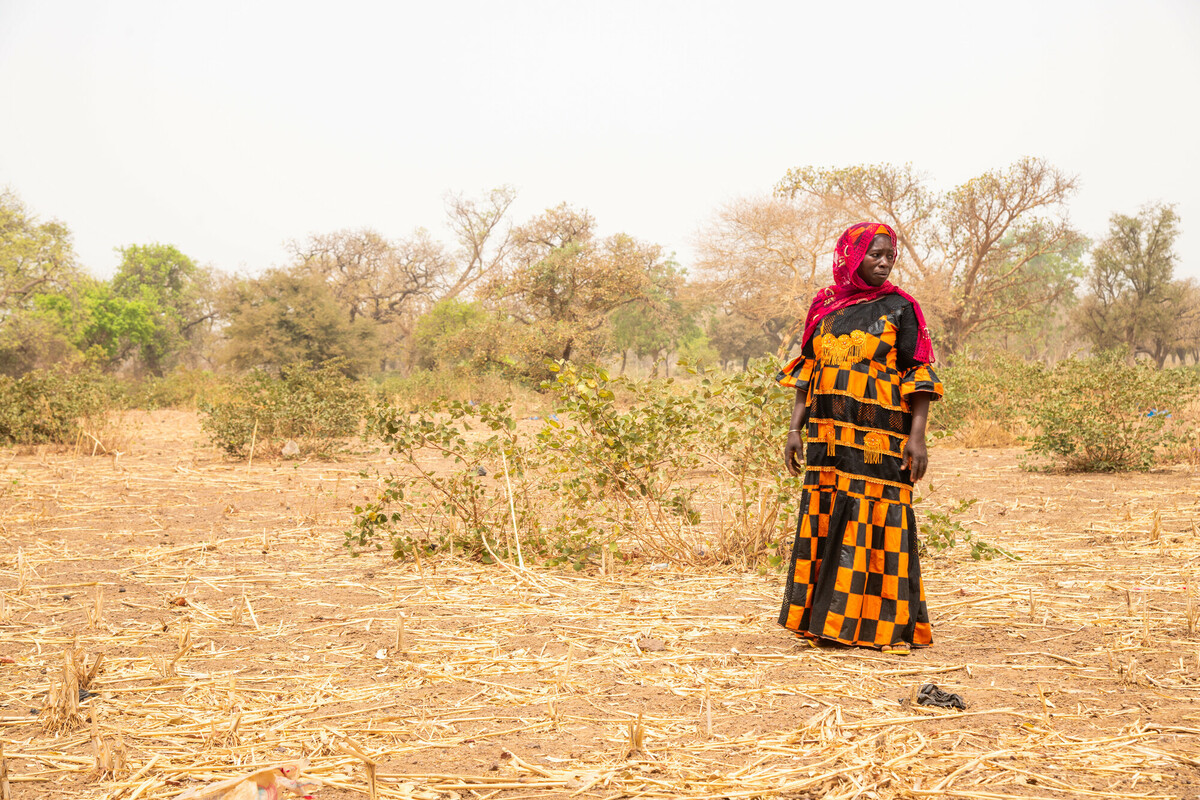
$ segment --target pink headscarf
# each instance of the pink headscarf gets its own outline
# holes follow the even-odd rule
[[[881,234],[889,236],[899,258],[898,240],[895,231],[885,223],[863,222],[849,227],[838,239],[833,264],[834,284],[819,291],[813,300],[806,318],[802,344],[807,344],[824,317],[839,309],[874,300],[892,293],[898,294],[911,302],[918,322],[918,339],[914,359],[921,363],[933,363],[935,359],[932,344],[924,316],[919,304],[913,297],[888,281],[877,287],[870,286],[856,273],[874,237]]]

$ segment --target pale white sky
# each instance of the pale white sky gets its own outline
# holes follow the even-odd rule
[[[1177,203],[1183,222],[1180,273],[1200,277],[1200,196],[1196,152],[1200,134],[1200,3],[1195,0],[1018,0],[1007,2],[590,2],[491,0],[472,2],[137,2],[0,0],[0,180],[44,218],[57,217],[71,226],[82,261],[98,275],[112,274],[118,244],[171,242],[197,260],[227,270],[258,271],[286,260],[285,240],[346,227],[371,226],[392,237],[424,225],[439,234],[447,191],[477,193],[505,182],[519,189],[518,220],[562,201],[591,209],[604,233],[620,230],[667,246],[688,266],[695,229],[725,200],[769,191],[790,166],[909,161],[946,187],[1026,155],[1039,155],[1082,179],[1071,217],[1090,237],[1102,236],[1109,216],[1157,200]]]

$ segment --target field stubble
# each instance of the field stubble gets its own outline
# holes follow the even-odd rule
[[[106,458],[42,451],[0,453],[0,531],[6,546],[0,569],[0,736],[13,798],[167,798],[258,765],[307,756],[325,799],[368,796],[370,770],[381,798],[655,797],[723,798],[774,797],[1193,797],[1200,793],[1200,598],[1195,598],[1200,476],[1184,467],[1121,476],[1022,474],[1014,450],[933,449],[929,507],[974,497],[969,528],[1024,560],[976,562],[953,550],[923,564],[936,643],[906,658],[867,651],[812,649],[774,624],[783,578],[716,570],[683,571],[637,560],[607,575],[491,567],[447,558],[395,564],[386,554],[350,559],[341,548],[351,506],[375,490],[358,473],[383,458],[370,452],[336,461],[230,463],[203,443],[193,414],[157,411],[136,422],[125,455]],[[930,680],[966,698],[966,713],[912,706],[916,688]]]

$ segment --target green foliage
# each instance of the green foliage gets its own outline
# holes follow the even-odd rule
[[[479,367],[491,359],[496,341],[494,316],[479,303],[448,298],[436,304],[418,319],[411,338],[416,364],[424,370],[440,370]]]
[[[1089,276],[1090,293],[1077,310],[1076,321],[1082,334],[1098,349],[1120,347],[1150,355],[1160,367],[1180,342],[1187,317],[1197,315],[1195,284],[1173,279],[1178,257],[1174,251],[1174,244],[1179,234],[1180,218],[1172,205],[1148,205],[1133,216],[1114,214],[1110,219],[1109,232],[1093,250],[1093,263]]]
[[[208,331],[215,316],[215,300],[210,272],[200,267],[175,247],[168,244],[153,243],[119,248],[122,260],[111,282],[112,295],[137,308],[152,322],[138,339],[137,357],[141,366],[152,374],[161,376],[171,366],[178,362],[181,352],[187,347],[197,345]]]
[[[1159,370],[1144,362],[1129,365],[1121,352],[1109,351],[1090,359],[1068,359],[1060,363],[1049,373],[1041,401],[1032,408],[1031,421],[1039,430],[1032,440],[1030,453],[1057,459],[1068,469],[1084,471],[1117,471],[1150,469],[1156,462],[1156,450],[1179,441],[1179,436],[1172,423],[1199,383],[1195,371],[1180,369]]]
[[[15,310],[25,307],[35,294],[66,290],[78,275],[70,232],[64,224],[56,221],[42,222],[32,215],[16,195],[7,190],[0,190],[0,319]]]
[[[232,383],[220,399],[199,402],[201,425],[215,445],[230,455],[241,457],[249,454],[252,442],[257,453],[275,452],[287,439],[296,440],[302,452],[329,455],[338,441],[357,434],[367,409],[366,392],[362,386],[345,375],[344,365],[336,360],[315,367],[302,362],[284,366],[277,377],[263,370],[252,370]]]
[[[55,221],[42,222],[32,215],[16,195],[7,190],[0,190],[0,374],[18,376],[30,371],[79,364],[81,356],[55,321],[38,312],[33,301],[37,295],[65,292],[80,276],[69,230],[62,223]]]
[[[335,360],[347,375],[360,376],[379,365],[377,331],[372,321],[362,318],[351,320],[339,305],[328,286],[317,276],[273,269],[257,279],[241,281],[226,299],[228,320],[226,360],[238,369],[260,369],[275,373],[285,364],[304,362],[318,365]]]
[[[414,370],[406,374],[394,373],[377,376],[373,382],[375,395],[379,404],[404,409],[418,409],[440,399],[481,402],[497,402],[502,400],[519,401],[522,407],[535,408],[544,403],[544,398],[533,389],[505,375],[499,368],[493,366],[475,371],[456,369]]]
[[[975,537],[974,533],[963,525],[956,517],[964,513],[976,503],[976,498],[960,500],[955,506],[944,511],[926,511],[923,515],[924,522],[918,526],[924,538],[919,541],[919,555],[938,554],[957,545],[959,541],[970,546],[972,560],[990,560],[998,555],[1014,560],[1021,559],[1009,551]]]
[[[508,471],[521,489],[527,488],[529,447],[515,435],[516,421],[507,402],[475,404],[466,402],[436,400],[418,414],[383,408],[374,417],[371,428],[407,468],[408,474],[387,476],[376,500],[354,508],[355,520],[346,540],[352,552],[368,547],[383,548],[382,540],[388,540],[395,558],[413,555],[422,548],[433,550],[444,548],[489,562],[517,552],[509,519],[515,515],[519,526],[533,513],[528,492],[514,491],[510,508],[506,483],[489,476],[486,465]],[[430,457],[452,462],[452,470],[440,470],[429,463]],[[544,549],[542,541],[530,542],[535,549]],[[481,440],[475,432],[477,428],[485,433]]]
[[[708,339],[719,354],[721,361],[735,361],[741,364],[743,370],[748,369],[750,360],[768,355],[774,348],[774,341],[764,333],[761,325],[736,314],[716,314],[709,321],[707,329]]]
[[[781,465],[780,442],[786,441],[795,391],[781,387],[774,381],[779,362],[769,357],[751,361],[744,372],[717,377],[703,376],[695,393],[695,405],[702,410],[697,431],[697,444],[701,457],[734,480],[735,495],[725,502],[723,511],[731,517],[733,524],[721,532],[718,549],[733,554],[749,567],[764,559],[771,567],[778,568],[784,563],[784,547],[792,528],[802,488],[802,478],[790,476]],[[680,364],[694,375],[699,370],[686,363]]]
[[[0,376],[0,443],[9,444],[75,443],[86,427],[96,422],[114,406],[112,389],[104,377],[92,371],[74,372],[34,370],[18,378]]]
[[[678,354],[679,360],[703,369],[718,365],[721,357],[717,349],[712,345],[706,332],[694,323],[689,321],[684,327],[680,337]]]
[[[209,370],[195,369],[177,369],[162,377],[148,377],[138,381],[129,381],[122,384],[126,407],[151,410],[161,408],[182,409],[196,409],[202,402],[218,400],[227,389],[227,382]]]
[[[538,435],[540,450],[550,456],[550,490],[558,494],[576,530],[597,541],[613,545],[620,536],[638,538],[641,523],[660,530],[676,529],[681,521],[697,520],[678,490],[680,472],[699,463],[693,447],[699,414],[690,398],[673,393],[674,382],[633,382],[611,376],[602,368],[559,362],[547,366],[555,378],[542,386],[556,396],[556,412]],[[618,405],[615,390],[626,391],[625,403]],[[647,541],[648,550],[658,542]]]
[[[511,323],[510,352],[515,356],[512,366],[534,380],[546,379],[545,360],[595,361],[611,350],[611,327],[614,311],[638,302],[651,309],[669,301],[682,279],[678,266],[657,247],[620,233],[600,240],[595,234],[592,216],[562,204],[512,231],[513,248],[510,260],[486,283],[485,294]]]
[[[76,368],[82,365],[84,357],[72,342],[68,334],[57,319],[31,307],[18,309],[8,314],[0,325],[0,375],[19,376],[34,370],[49,370],[57,368]]]
[[[156,307],[151,303],[118,296],[107,282],[81,280],[72,294],[40,294],[33,299],[37,312],[56,326],[80,353],[88,354],[89,359],[98,366],[112,368],[141,351],[153,350],[161,336]]]
[[[680,303],[672,297],[673,287],[666,288],[656,285],[651,288],[649,296],[617,308],[610,316],[612,344],[616,351],[622,353],[632,350],[638,357],[657,356],[670,348],[678,338],[683,320],[683,311]]]
[[[439,400],[407,412],[395,407],[381,410],[372,426],[405,468],[383,478],[375,501],[358,507],[346,541],[352,550],[389,545],[395,557],[448,548],[486,560],[511,559],[520,541],[520,557],[583,568],[610,552],[617,558],[640,556],[670,561],[779,566],[800,482],[778,468],[778,449],[788,424],[789,393],[773,384],[774,363],[766,359],[749,372],[716,379],[704,376],[685,385],[672,380],[637,382],[609,375],[604,369],[551,361],[544,390],[553,396],[555,409],[532,435],[521,429],[506,402],[491,404]],[[736,480],[733,493],[716,501],[717,513],[706,523],[691,476],[698,470],[715,470]],[[452,463],[451,470],[436,467],[437,461]]]
[[[76,270],[68,231],[60,223],[35,223],[9,194],[0,196],[0,317],[6,324],[0,334],[0,371],[14,375],[51,365],[88,363],[110,369],[129,367],[159,375],[178,359],[181,349],[207,332],[214,315],[209,275],[172,246],[154,244],[120,249],[123,259],[112,282],[95,280]]]
[[[1002,350],[978,356],[970,353],[959,356],[948,366],[937,366],[936,371],[945,388],[945,394],[932,411],[929,420],[936,436],[952,435],[984,422],[1010,433],[1020,430],[1034,407],[1039,403],[1047,379],[1045,366],[1037,362],[1028,362]]]

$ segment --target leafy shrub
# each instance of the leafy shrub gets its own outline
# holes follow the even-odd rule
[[[278,378],[262,370],[253,370],[231,384],[220,399],[199,403],[201,426],[209,435],[213,443],[228,454],[239,457],[248,455],[253,441],[256,453],[274,452],[288,439],[295,440],[303,452],[325,455],[330,453],[337,441],[356,434],[367,411],[367,394],[361,385],[346,375],[342,365],[335,359],[316,367],[302,362],[282,367]]]
[[[52,370],[34,370],[17,379],[0,375],[0,444],[35,444],[50,443],[73,444],[90,429],[101,423],[104,416],[114,405],[112,385],[103,375],[89,370],[72,373]]]
[[[162,408],[183,409],[196,409],[202,402],[216,399],[225,390],[224,381],[209,370],[191,369],[178,369],[163,377],[149,377],[127,386],[124,390],[125,404],[130,407],[150,410]]]
[[[469,402],[436,400],[421,411],[410,413],[393,408],[379,408],[370,426],[407,468],[407,474],[386,476],[377,500],[354,508],[354,528],[346,534],[351,551],[372,546],[380,550],[388,539],[395,558],[418,554],[420,550],[443,548],[487,561],[511,557],[520,549],[510,520],[528,530],[533,509],[526,479],[530,473],[528,441],[516,436],[517,423],[507,402],[476,404]],[[504,483],[489,475],[487,465],[495,469],[497,464],[509,475]],[[453,466],[449,471],[428,463],[431,457],[452,461]],[[474,432],[477,427],[492,432],[481,440]],[[535,551],[540,550],[540,537],[528,543]],[[515,476],[519,491],[507,490]]]
[[[481,350],[486,354],[488,348],[479,348],[481,340],[488,342],[494,317],[478,302],[470,302],[454,299],[447,299],[438,302],[417,320],[413,330],[412,341],[413,354],[420,368],[430,370],[480,366]]]
[[[1180,435],[1172,423],[1180,410],[1195,394],[1199,382],[1194,371],[1179,368],[1159,370],[1146,362],[1129,365],[1119,352],[1110,352],[1088,359],[1069,359],[1059,363],[1050,373],[1039,404],[1032,409],[1031,420],[1038,428],[1029,452],[1059,460],[1069,469],[1083,471],[1116,471],[1148,469],[1156,463],[1157,449],[1180,441]]]
[[[930,412],[931,433],[938,436],[947,436],[967,446],[1012,445],[1028,426],[1030,411],[1037,405],[1046,380],[1046,368],[1039,362],[1030,363],[1005,351],[979,356],[960,356],[949,366],[936,366],[936,371],[945,388],[945,395]]]
[[[801,483],[779,468],[779,452],[789,421],[788,393],[774,384],[775,362],[763,359],[751,372],[681,383],[671,380],[639,382],[612,376],[600,368],[553,361],[544,368],[554,377],[543,385],[556,407],[534,435],[522,431],[507,402],[479,403],[441,400],[408,412],[394,407],[380,410],[372,427],[404,466],[403,471],[383,476],[376,501],[356,507],[354,526],[346,535],[351,550],[389,545],[396,558],[418,554],[425,549],[451,549],[486,560],[537,558],[550,563],[572,563],[578,570],[610,553],[622,558],[641,556],[686,563],[730,563],[744,566],[779,565]],[[733,494],[693,477],[701,470],[735,478]],[[452,469],[437,468],[430,459],[452,462]]]
[[[440,399],[479,403],[484,402],[494,403],[506,400],[520,403],[524,407],[536,407],[543,404],[542,398],[532,389],[515,382],[493,369],[474,370],[441,368],[432,370],[418,369],[406,374],[388,374],[375,378],[374,392],[379,403],[400,408],[417,408],[428,405]]]
[[[1018,556],[1002,548],[979,539],[955,517],[964,513],[976,503],[976,498],[960,500],[956,505],[943,511],[926,511],[923,515],[924,522],[919,525],[919,529],[924,538],[919,540],[919,552],[922,556],[940,553],[957,545],[960,540],[971,547],[970,556],[975,560],[989,560],[998,555],[1002,555],[1013,560],[1021,560]]]
[[[697,439],[699,457],[733,480],[734,494],[723,501],[722,516],[732,523],[718,529],[716,548],[730,561],[752,566],[764,559],[772,568],[783,565],[804,479],[788,475],[782,464],[781,443],[786,441],[794,399],[794,390],[781,387],[774,381],[779,365],[773,357],[751,361],[745,371],[716,377],[702,376],[693,401],[700,409]],[[695,374],[695,367],[681,362],[682,368]]]

